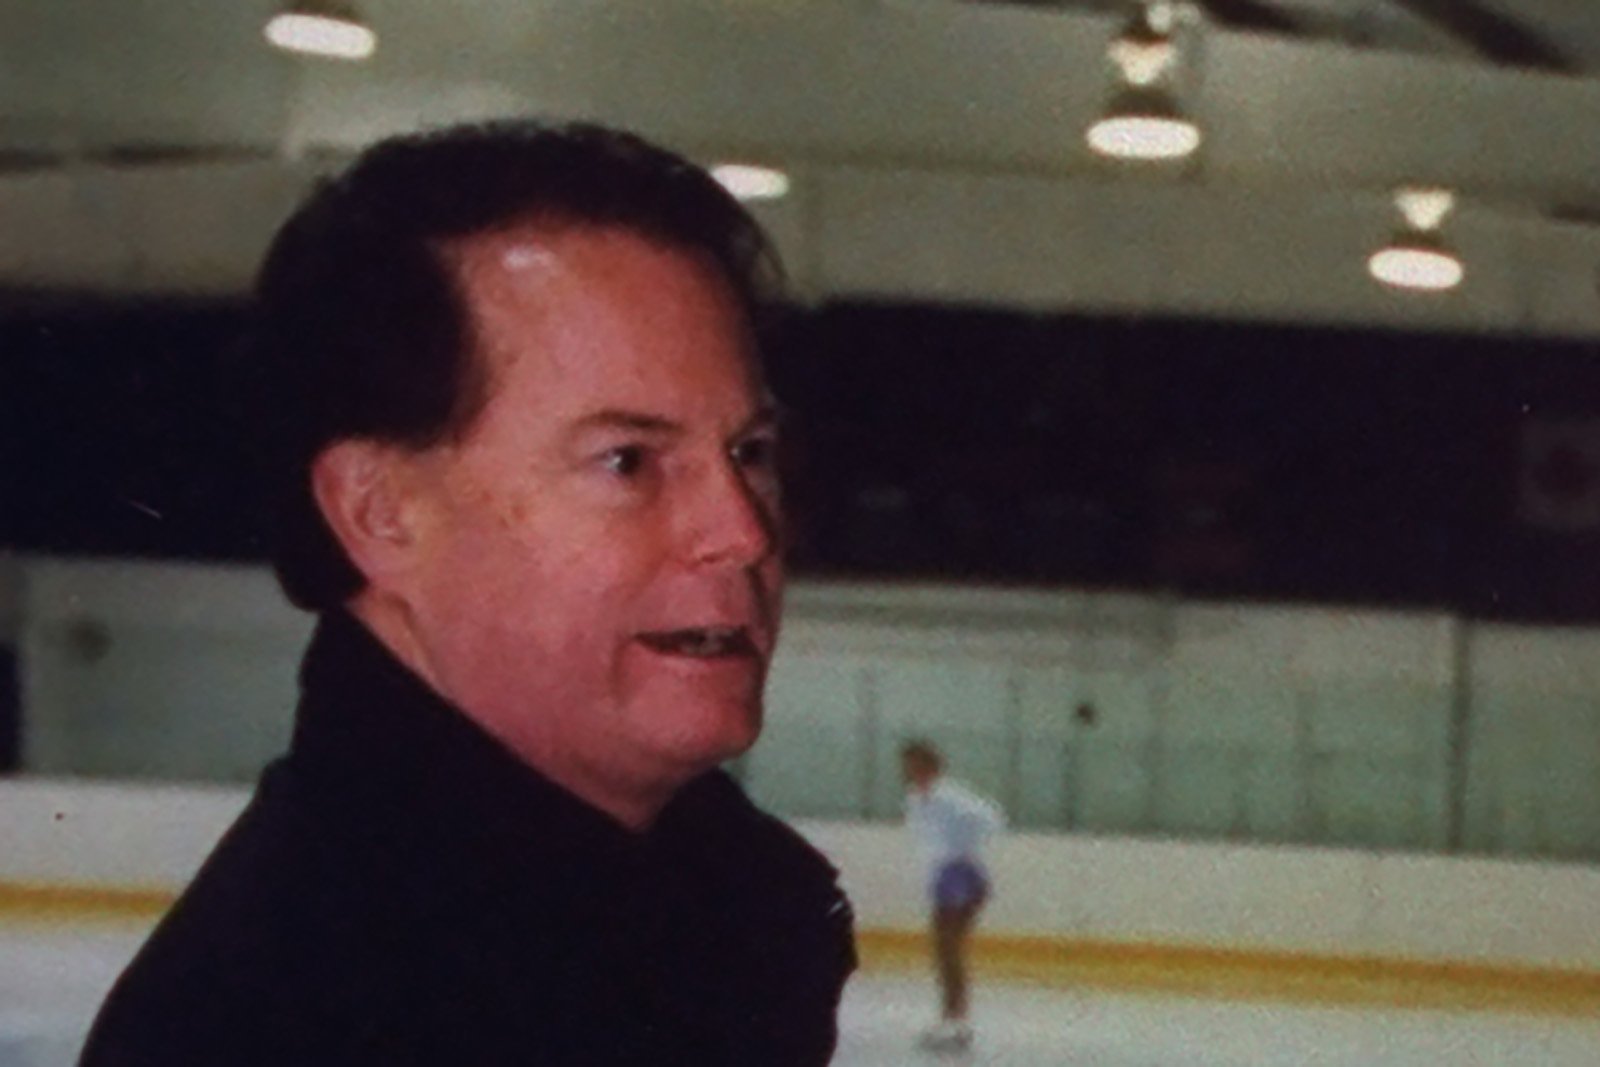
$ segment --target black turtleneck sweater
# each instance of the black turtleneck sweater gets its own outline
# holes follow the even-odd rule
[[[826,1064],[835,1045],[838,998],[855,961],[849,906],[828,863],[789,828],[754,808],[731,779],[715,771],[683,788],[647,833],[632,833],[521,763],[397,662],[359,623],[341,614],[323,619],[301,670],[302,696],[290,753],[268,769],[252,802],[113,989],[90,1035],[82,1067],[215,1067],[356,1065],[434,1067],[677,1064],[777,1067]]]

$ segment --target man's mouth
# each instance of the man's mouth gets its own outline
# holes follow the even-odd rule
[[[723,658],[752,658],[758,655],[757,646],[748,628],[741,626],[724,627],[698,627],[641,633],[638,640],[654,651],[664,654],[708,659]]]

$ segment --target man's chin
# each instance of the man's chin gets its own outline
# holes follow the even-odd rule
[[[694,724],[695,728],[675,739],[675,747],[685,763],[699,773],[738,758],[752,749],[760,734],[762,719],[761,706],[742,705],[717,709]]]
[[[741,709],[736,718],[721,735],[719,753],[716,762],[720,763],[740,757],[752,749],[759,737],[762,724],[762,711],[759,706],[753,709],[747,708]]]

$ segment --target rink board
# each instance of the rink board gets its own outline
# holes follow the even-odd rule
[[[986,973],[1029,982],[1119,989],[1186,991],[1240,997],[1537,1011],[1600,1016],[1600,868],[1388,853],[1010,833],[991,856],[997,894],[983,919],[976,946],[977,964]],[[0,783],[0,923],[154,923],[248,799],[247,790],[29,780]],[[886,823],[800,823],[800,829],[836,864],[856,909],[863,963],[877,973],[927,966],[919,866],[902,827]]]
[[[986,980],[1074,989],[1190,995],[1236,1000],[1519,1013],[1600,1019],[1600,973],[1577,970],[1234,950],[1211,947],[1133,943],[979,933],[973,941],[974,970]],[[68,935],[76,928],[112,924],[140,928],[154,925],[176,897],[170,890],[0,883],[0,928],[46,927]],[[924,932],[864,927],[857,932],[862,970],[879,975],[915,972],[929,967],[928,937]]]

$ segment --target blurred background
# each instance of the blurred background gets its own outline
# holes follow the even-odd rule
[[[337,13],[358,57],[296,53],[265,38],[279,0],[0,0],[0,772],[18,779],[247,784],[286,743],[307,619],[282,604],[262,563],[261,505],[223,387],[253,269],[273,229],[304,191],[378,134],[504,114],[586,118],[632,127],[703,162],[765,168],[740,189],[777,240],[791,276],[794,313],[771,354],[774,382],[796,417],[795,592],[763,744],[735,768],[759,800],[800,819],[863,823],[899,817],[898,743],[927,735],[1031,832],[1530,858],[1593,866],[1600,852],[1600,7],[1585,0],[1207,0],[1194,5],[956,0],[364,0]]]

